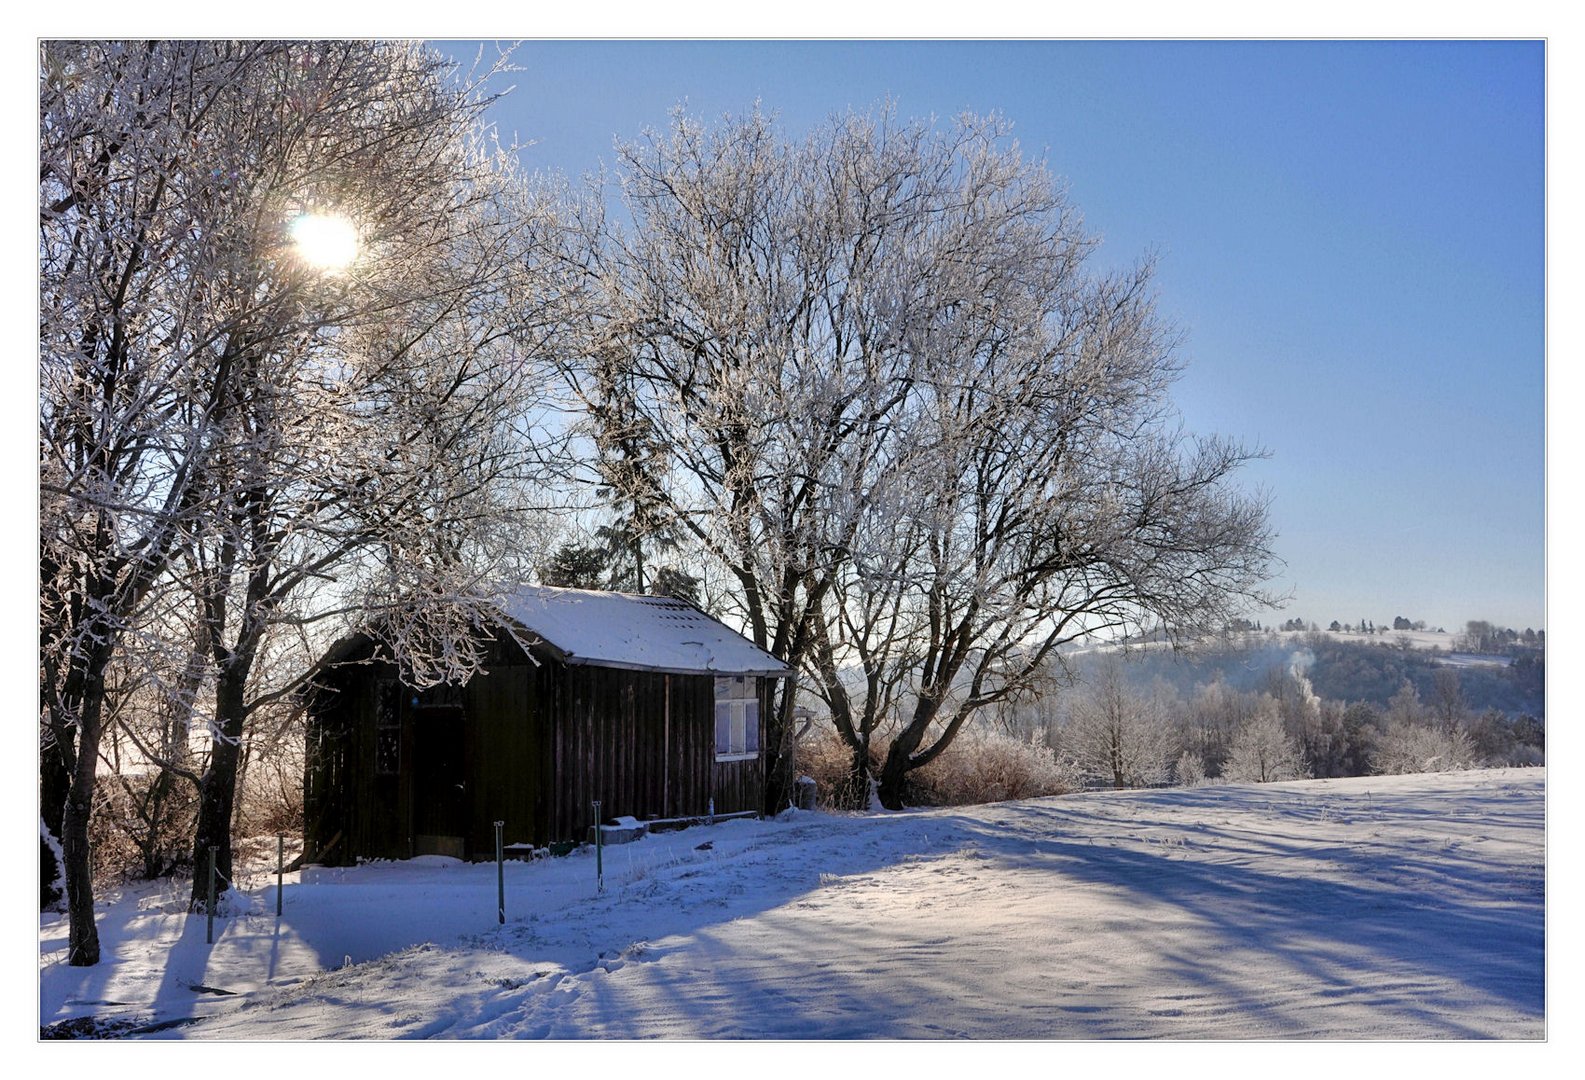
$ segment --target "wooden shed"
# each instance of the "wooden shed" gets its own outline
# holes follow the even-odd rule
[[[498,606],[499,622],[487,632],[485,668],[465,684],[415,690],[366,635],[344,639],[322,660],[308,709],[305,784],[305,862],[328,864],[432,854],[481,859],[493,855],[494,822],[503,820],[505,843],[541,845],[586,837],[593,800],[600,800],[602,819],[625,816],[647,820],[760,810],[764,781],[764,725],[774,679],[790,676],[788,667],[689,603],[671,598],[526,586]]]

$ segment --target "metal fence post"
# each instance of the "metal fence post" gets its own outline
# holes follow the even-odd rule
[[[594,830],[597,864],[597,892],[603,892],[603,839],[601,826],[600,801],[596,799],[593,803],[594,821]]]
[[[278,834],[277,886],[277,899],[276,912],[277,918],[281,917],[283,910],[283,885],[284,863],[284,834]]]
[[[504,860],[503,833],[504,821],[494,821],[495,835],[495,851],[498,873],[498,922],[504,925],[505,920],[504,911]]]

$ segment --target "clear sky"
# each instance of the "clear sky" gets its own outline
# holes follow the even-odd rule
[[[1266,621],[1423,619],[1451,630],[1476,617],[1522,628],[1544,625],[1544,47],[1536,41],[1368,42],[525,42],[516,53],[515,89],[494,113],[503,137],[534,141],[522,156],[529,169],[580,176],[613,161],[612,142],[661,125],[679,102],[706,119],[761,103],[795,133],[835,111],[869,108],[889,96],[905,117],[998,111],[1013,121],[1021,146],[1065,179],[1091,230],[1104,237],[1100,264],[1124,264],[1151,250],[1159,254],[1159,308],[1185,330],[1187,370],[1175,394],[1189,430],[1238,436],[1270,451],[1246,476],[1269,493],[1291,605]],[[471,60],[477,46],[443,41],[444,50]]]

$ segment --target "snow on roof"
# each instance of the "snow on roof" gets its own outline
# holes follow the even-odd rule
[[[566,663],[688,674],[790,675],[790,669],[737,633],[682,600],[665,597],[524,585],[500,604],[501,611],[543,641]]]

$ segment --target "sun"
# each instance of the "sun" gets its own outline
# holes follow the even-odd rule
[[[296,218],[290,227],[290,233],[298,257],[311,266],[325,272],[335,272],[345,269],[357,258],[359,251],[357,229],[349,219],[341,215],[322,213],[306,213]]]

